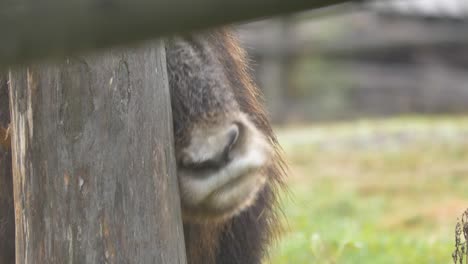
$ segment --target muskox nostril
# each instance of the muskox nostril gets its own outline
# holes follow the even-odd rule
[[[230,127],[227,133],[228,143],[226,146],[224,151],[225,155],[229,154],[229,153],[233,148],[236,144],[238,140],[239,136],[239,129],[238,125],[234,124],[234,125]]]
[[[196,136],[191,139],[191,143],[187,148],[183,150],[179,160],[181,166],[187,169],[192,169],[200,171],[205,170],[219,170],[233,159],[233,153],[239,143],[241,131],[239,124],[233,124],[223,129],[214,129],[209,132],[205,132],[203,136],[199,136],[195,133]]]

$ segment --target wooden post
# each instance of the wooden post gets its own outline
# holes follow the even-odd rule
[[[113,50],[98,56],[69,58],[62,63],[34,65],[10,72],[10,99],[12,114],[13,178],[16,219],[16,264],[46,263],[185,263],[185,252],[173,148],[172,120],[166,71],[164,47],[161,42],[153,45],[124,50]]]
[[[8,97],[7,76],[8,75],[0,73],[0,263],[14,263],[14,254],[15,250],[14,246],[15,234],[15,224],[13,204],[13,188],[12,181],[11,158],[11,150],[8,130],[8,126],[10,118]]]

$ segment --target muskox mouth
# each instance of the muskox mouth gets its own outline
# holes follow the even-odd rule
[[[181,188],[181,192],[185,192],[185,198],[190,200],[184,200],[184,194],[182,195],[183,199],[182,207],[184,215],[184,219],[196,219],[204,220],[208,219],[217,220],[223,219],[234,216],[252,204],[257,196],[258,192],[262,189],[266,181],[266,176],[263,174],[261,169],[253,169],[251,168],[243,173],[242,175],[232,178],[213,189],[200,200],[196,203],[192,203],[195,199],[190,198],[187,194],[191,190],[188,188]]]

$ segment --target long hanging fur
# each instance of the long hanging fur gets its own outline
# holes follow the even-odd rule
[[[191,124],[202,119],[216,118],[214,112],[229,112],[233,107],[233,102],[238,105],[240,111],[247,114],[249,118],[254,124],[267,138],[274,151],[272,161],[262,170],[267,176],[267,183],[260,192],[253,203],[239,214],[221,221],[212,222],[208,220],[194,223],[189,220],[184,221],[184,229],[188,260],[189,264],[223,264],[236,263],[251,264],[260,263],[267,253],[267,248],[279,229],[279,219],[276,211],[278,190],[283,184],[283,177],[285,173],[285,166],[277,140],[273,133],[260,98],[260,92],[251,80],[247,63],[246,55],[229,29],[224,28],[187,36],[177,42],[177,48],[170,41],[166,48],[167,53],[169,82],[171,87],[176,141],[180,140],[179,144],[183,145],[188,140],[186,130],[190,130]],[[204,94],[197,98],[200,104],[192,103],[187,105],[188,100],[180,95],[179,90],[182,86]],[[193,58],[186,55],[181,57],[180,53],[187,53],[187,49],[192,50],[187,54],[193,54]]]

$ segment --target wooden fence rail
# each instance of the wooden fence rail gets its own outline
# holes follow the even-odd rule
[[[53,56],[61,56],[73,53],[129,43],[140,40],[150,39],[173,33],[205,28],[235,22],[331,5],[348,1],[348,0],[261,0],[173,0],[169,1],[145,0],[44,0],[40,1],[28,0],[0,1],[0,30],[2,37],[0,43],[0,68],[19,63],[27,63],[37,59]]]

